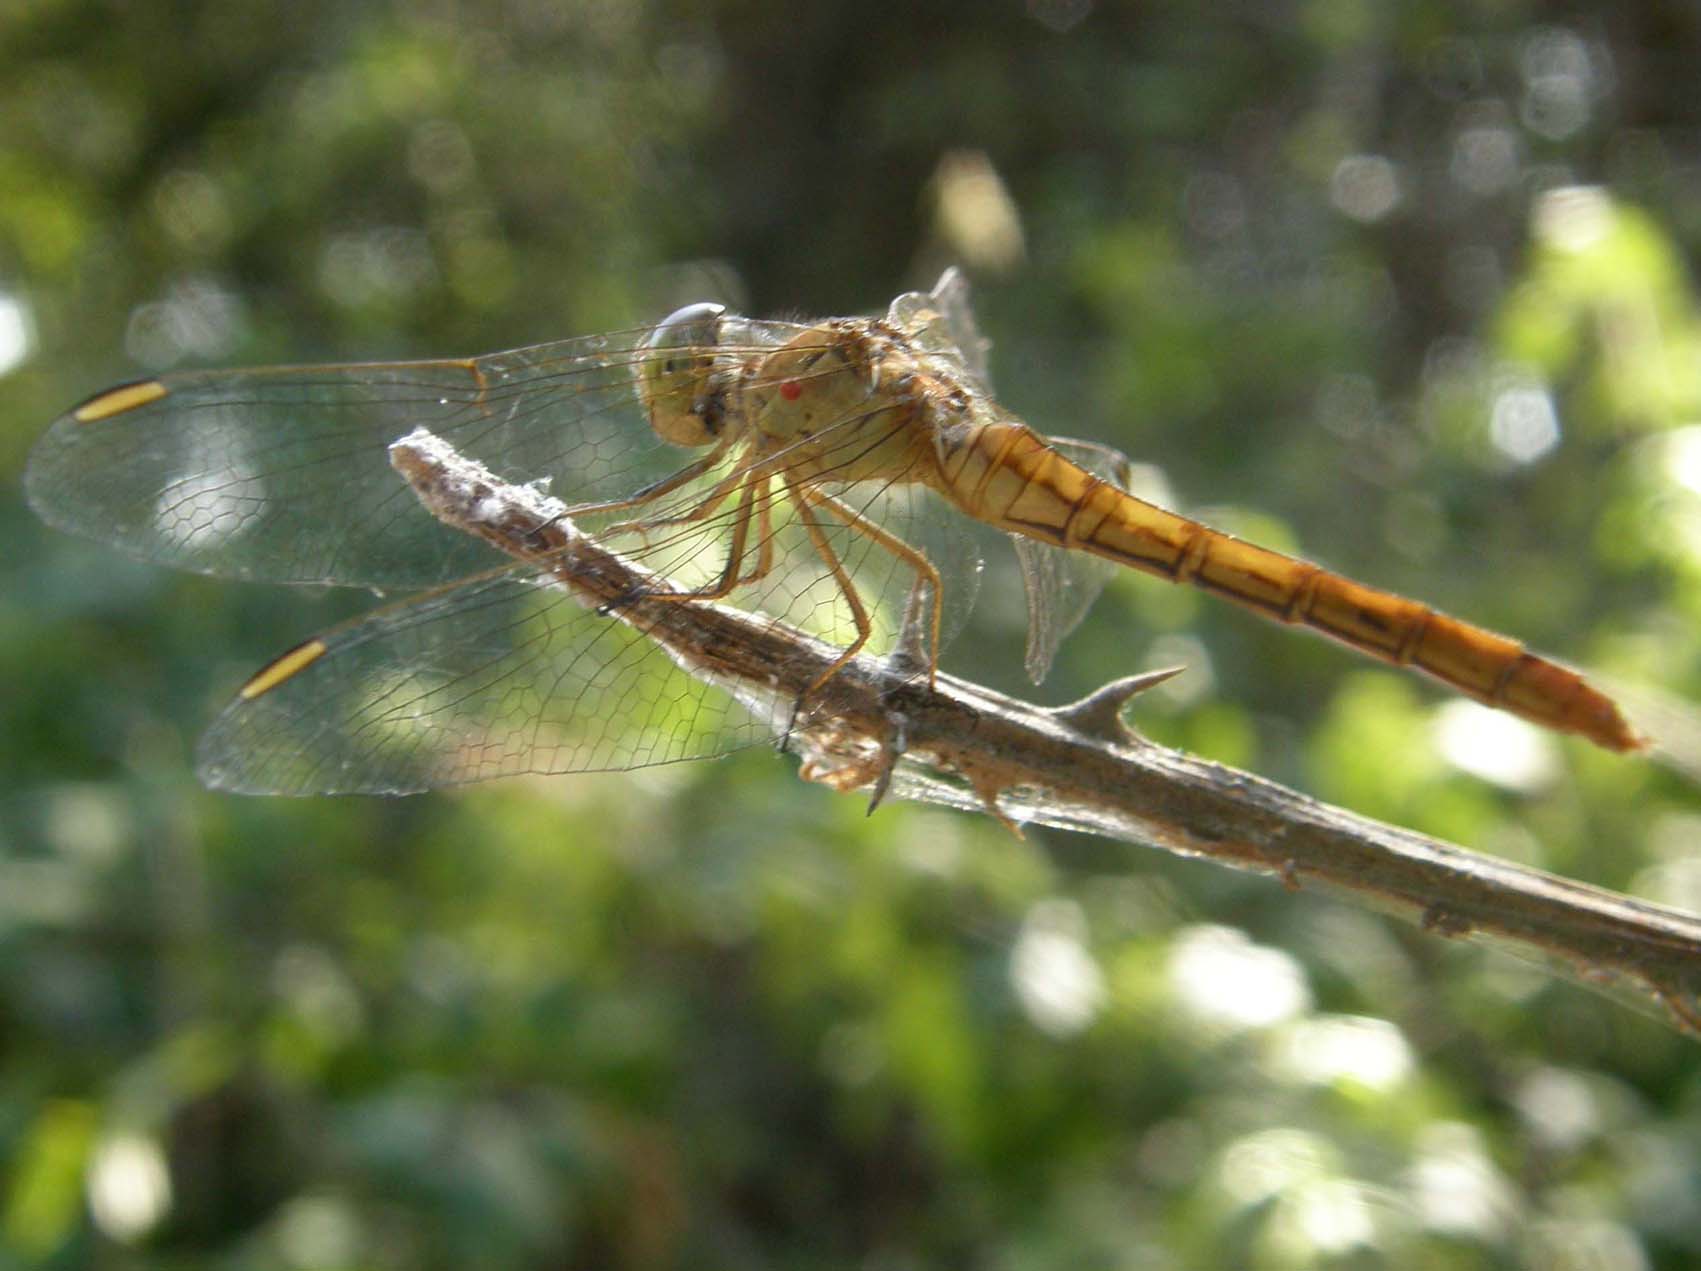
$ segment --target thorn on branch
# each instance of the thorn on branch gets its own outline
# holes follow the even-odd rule
[[[1118,743],[1137,743],[1144,740],[1123,720],[1122,710],[1132,698],[1169,680],[1187,669],[1181,665],[1145,672],[1113,681],[1074,703],[1049,709],[1047,714],[1079,733]]]

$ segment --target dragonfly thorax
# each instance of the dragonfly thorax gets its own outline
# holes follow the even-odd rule
[[[786,470],[805,480],[847,483],[862,481],[903,482],[926,479],[932,452],[924,431],[916,426],[929,405],[928,383],[913,351],[900,335],[873,321],[833,321],[808,329],[753,365],[739,396],[741,417],[764,452],[784,457]]]
[[[699,303],[680,308],[661,322],[646,341],[634,369],[637,392],[646,409],[652,430],[663,440],[684,447],[702,447],[715,441],[724,421],[724,374],[717,374],[725,360],[721,347],[721,329],[726,307],[718,304]]]

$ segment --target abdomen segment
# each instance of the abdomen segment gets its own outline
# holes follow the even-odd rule
[[[1440,613],[1420,602],[1359,584],[1316,565],[1242,541],[1144,501],[1087,473],[1019,424],[987,424],[942,456],[943,492],[969,514],[1005,530],[1095,555],[1224,596],[1281,622],[1301,624],[1386,662],[1418,668],[1466,695],[1555,730],[1577,733],[1615,752],[1639,749],[1647,744],[1612,701],[1575,672],[1532,653],[1519,642]]]

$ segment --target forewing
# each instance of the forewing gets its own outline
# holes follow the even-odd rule
[[[514,775],[625,769],[717,754],[770,737],[771,724],[755,720],[726,693],[683,672],[646,637],[547,582],[534,565],[515,564],[453,587],[385,607],[306,643],[263,670],[205,733],[200,745],[198,771],[208,786],[243,793],[297,795],[332,793],[400,794]]]
[[[634,389],[633,368],[653,328],[570,340],[461,360],[177,373],[110,390],[61,417],[38,443],[25,476],[31,504],[56,527],[106,541],[141,559],[228,577],[268,581],[422,587],[441,583],[496,560],[483,544],[437,525],[392,473],[387,445],[420,425],[513,482],[548,479],[555,494],[571,504],[624,496],[682,466],[691,454],[661,443],[648,428]],[[800,329],[790,324],[740,322],[743,351],[783,342]]]

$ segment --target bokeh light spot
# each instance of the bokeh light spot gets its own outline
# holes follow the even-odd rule
[[[1038,1028],[1055,1036],[1070,1036],[1086,1028],[1100,1012],[1107,997],[1103,973],[1085,943],[1086,923],[1079,906],[1070,900],[1050,899],[1037,902],[1027,914],[1012,955],[1010,978],[1025,1012]]]
[[[1310,1010],[1311,996],[1299,963],[1283,951],[1254,944],[1241,930],[1205,924],[1182,933],[1173,946],[1168,967],[1170,985],[1184,1006],[1194,1015],[1237,1029],[1269,1026]]]
[[[1435,745],[1445,759],[1456,767],[1505,788],[1531,793],[1549,786],[1558,776],[1559,760],[1549,735],[1505,712],[1466,700],[1453,700],[1436,708],[1434,724]]]
[[[97,1147],[89,1168],[87,1186],[90,1208],[96,1224],[110,1237],[123,1243],[138,1239],[154,1227],[169,1210],[172,1198],[168,1167],[163,1152],[153,1139],[124,1133],[106,1140]]]

